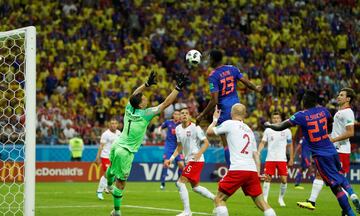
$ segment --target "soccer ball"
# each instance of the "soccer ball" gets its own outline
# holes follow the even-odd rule
[[[194,49],[189,51],[186,54],[185,59],[188,64],[192,66],[196,66],[200,64],[201,60],[201,53],[197,50]]]

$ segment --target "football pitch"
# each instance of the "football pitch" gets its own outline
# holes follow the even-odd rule
[[[105,200],[99,201],[96,196],[97,183],[36,183],[36,216],[72,216],[89,215],[94,216],[109,215],[112,208],[112,198],[109,194],[104,194]],[[182,206],[177,190],[173,182],[167,182],[165,191],[159,190],[159,183],[155,182],[128,182],[126,186],[122,203],[122,215],[128,216],[162,215],[165,216],[175,215],[181,212]],[[311,188],[311,184],[303,184],[305,190],[295,190],[293,184],[289,184],[285,198],[286,207],[280,207],[277,201],[279,190],[279,184],[272,182],[269,197],[269,203],[275,210],[277,215],[292,216],[314,215],[318,216],[329,215],[341,215],[341,210],[335,198],[328,187],[324,187],[319,196],[316,210],[312,211],[306,209],[302,209],[296,206],[296,201],[303,201],[309,196]],[[244,196],[241,190],[235,193],[227,202],[230,216],[244,215],[248,216],[257,215],[264,215],[261,211],[257,209],[250,198]],[[188,185],[191,209],[194,215],[212,215],[213,206],[212,202],[191,191]],[[208,188],[215,193],[217,189],[217,183],[202,183],[202,185]],[[360,192],[360,185],[353,185],[355,191]],[[0,212],[4,209],[0,207]]]

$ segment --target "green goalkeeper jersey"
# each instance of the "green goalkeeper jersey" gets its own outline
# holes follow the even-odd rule
[[[124,127],[121,135],[117,138],[113,144],[113,148],[114,147],[120,146],[127,149],[131,152],[137,152],[143,142],[146,131],[149,124],[154,117],[160,113],[159,107],[153,107],[145,109],[134,109],[129,102],[125,108],[124,123]]]

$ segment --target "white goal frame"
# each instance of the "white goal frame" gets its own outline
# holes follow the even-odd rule
[[[25,35],[25,106],[25,141],[24,145],[25,151],[24,164],[25,168],[24,173],[24,203],[23,210],[25,216],[35,216],[35,166],[36,156],[35,152],[36,148],[36,79],[36,29],[33,25],[28,27],[22,28],[4,32],[0,32],[0,37],[3,37],[21,34]]]

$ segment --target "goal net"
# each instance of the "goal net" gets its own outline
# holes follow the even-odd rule
[[[30,216],[35,214],[35,141],[36,119],[36,34],[35,27],[27,27],[25,28],[4,32],[0,32],[0,140],[0,216],[19,215],[23,215]]]

